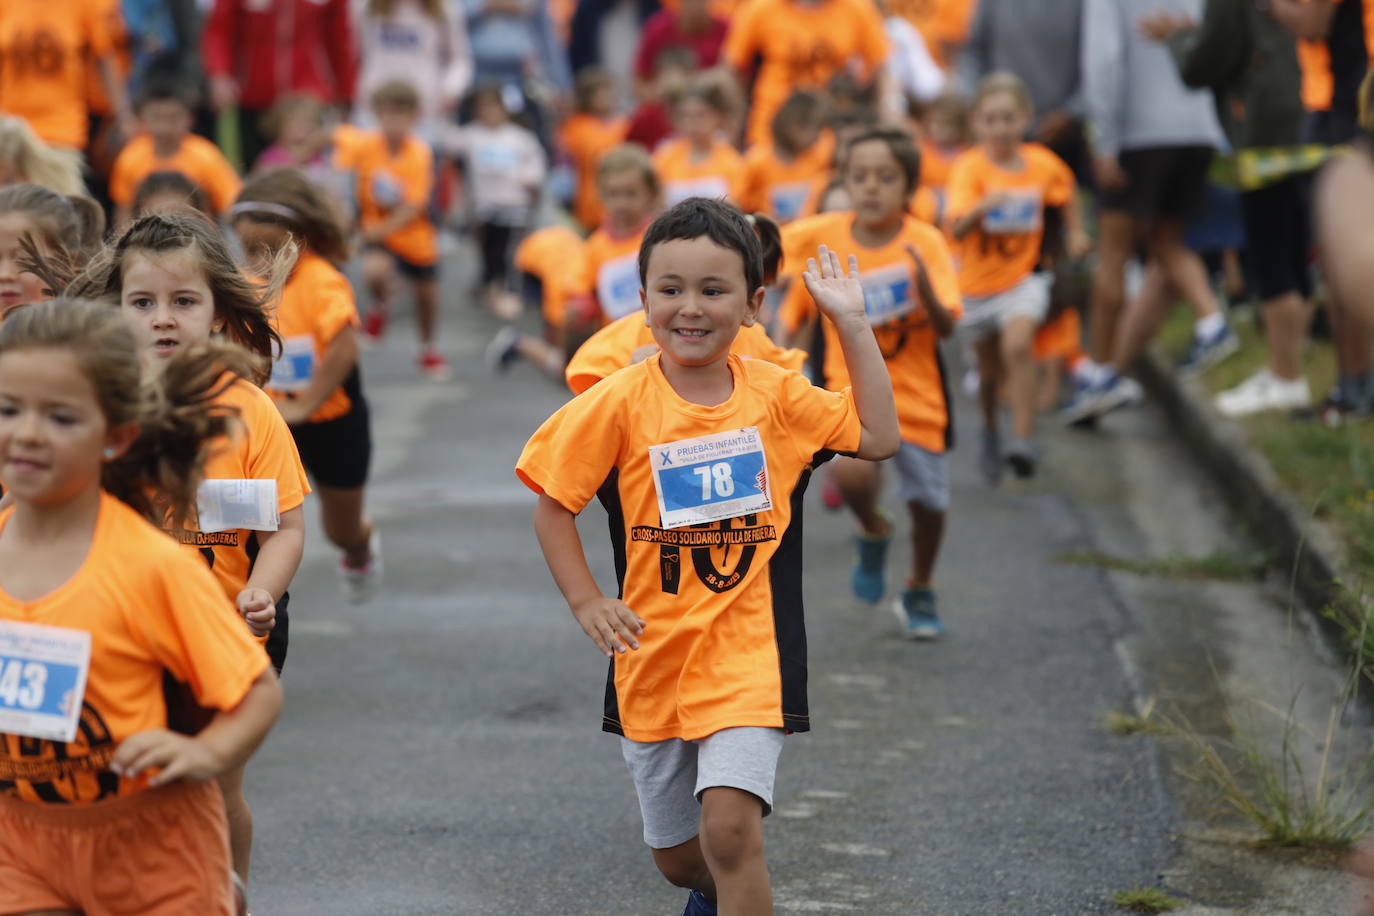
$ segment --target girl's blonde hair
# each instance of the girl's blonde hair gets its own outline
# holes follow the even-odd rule
[[[995,71],[982,78],[977,85],[972,105],[973,110],[979,108],[985,99],[996,94],[1010,94],[1029,117],[1034,115],[1034,104],[1027,85],[1020,77],[1009,71]]]
[[[0,116],[0,161],[12,163],[22,182],[43,186],[67,196],[85,196],[87,192],[83,177],[83,161],[80,152],[49,146],[37,137],[24,119],[10,116]]]
[[[193,345],[171,357],[159,373],[143,372],[134,334],[121,314],[105,305],[81,300],[59,299],[13,309],[0,330],[0,354],[38,349],[55,349],[69,352],[90,384],[109,428],[134,423],[140,431],[137,440],[123,455],[104,464],[101,487],[126,503],[159,527],[169,519],[178,526],[193,516],[197,489],[208,444],[233,430],[238,410],[214,402],[234,380],[225,373],[245,374],[249,369],[249,355],[235,345],[219,342]]]
[[[347,261],[350,255],[347,224],[338,208],[325,192],[297,168],[278,168],[266,171],[248,181],[241,190],[235,203],[227,213],[231,222],[243,219],[278,225],[287,229],[307,248],[337,264]]]
[[[57,255],[80,262],[101,244],[105,224],[103,211],[92,199],[82,196],[68,196],[35,184],[16,184],[0,188],[0,215],[11,213],[22,213],[31,219],[43,244]]]
[[[657,196],[660,190],[660,181],[651,157],[642,146],[632,143],[624,143],[613,148],[604,154],[598,162],[596,175],[599,183],[610,175],[633,171],[640,173],[653,195]]]

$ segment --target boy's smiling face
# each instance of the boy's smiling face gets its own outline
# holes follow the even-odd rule
[[[719,245],[706,236],[689,239],[674,239],[657,244],[650,253],[647,265],[644,298],[647,324],[665,359],[687,367],[707,366],[725,359],[741,326],[752,325],[763,302],[764,289],[749,290],[741,253]]]

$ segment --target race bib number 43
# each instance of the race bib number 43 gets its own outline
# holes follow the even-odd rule
[[[0,732],[69,743],[76,735],[90,662],[91,635],[85,631],[10,621],[0,621]]]
[[[652,446],[649,454],[663,527],[671,529],[712,522],[772,510],[772,502],[763,442],[755,426],[707,436]]]

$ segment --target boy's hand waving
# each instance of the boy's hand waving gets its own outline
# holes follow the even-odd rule
[[[852,253],[848,258],[848,275],[844,273],[839,256],[824,245],[820,245],[817,258],[808,258],[807,269],[803,274],[803,279],[808,291],[824,314],[837,324],[851,315],[867,321],[864,305],[864,292],[860,283],[857,259]]]

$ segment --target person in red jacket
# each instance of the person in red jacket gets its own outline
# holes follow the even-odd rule
[[[252,163],[267,144],[260,120],[280,96],[293,92],[316,96],[322,102],[344,106],[352,104],[356,71],[355,45],[347,0],[215,0],[203,33],[202,50],[210,85],[212,106],[217,110],[238,105],[243,162]]]

